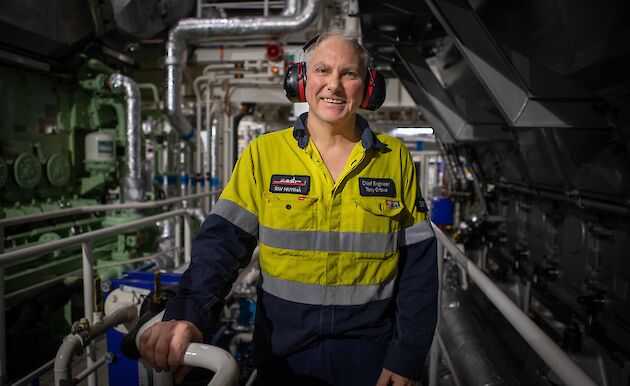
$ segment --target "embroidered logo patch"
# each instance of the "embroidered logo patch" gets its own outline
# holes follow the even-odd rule
[[[275,193],[307,194],[310,189],[310,176],[279,175],[272,175],[270,185],[270,192]]]
[[[428,213],[428,209],[425,200],[421,197],[416,200],[416,210],[419,212],[424,213]]]
[[[359,188],[361,196],[373,196],[396,197],[396,191],[394,182],[390,179],[374,178],[359,178]]]

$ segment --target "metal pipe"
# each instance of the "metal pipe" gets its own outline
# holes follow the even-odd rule
[[[181,264],[181,250],[182,245],[181,236],[181,218],[177,217],[175,220],[175,231],[174,229],[175,237],[175,247],[177,251],[175,258],[175,266],[176,268],[180,266]]]
[[[190,217],[186,215],[183,219],[184,223],[184,262],[188,263],[191,259],[191,228]]]
[[[69,386],[73,385],[72,378],[71,361],[74,356],[83,346],[83,339],[78,335],[72,334],[65,337],[62,344],[58,350],[54,362],[54,372],[55,386]]]
[[[35,214],[0,220],[0,227],[14,226],[25,223],[29,223],[67,216],[98,212],[102,212],[129,209],[154,209],[183,201],[192,200],[203,197],[219,195],[222,189],[217,189],[208,192],[160,200],[149,202],[100,205],[92,205],[75,208],[71,208],[50,212]]]
[[[23,377],[19,380],[10,386],[20,386],[30,384],[33,379],[49,371],[54,365],[55,359],[51,359],[51,360],[30,373]]]
[[[281,16],[286,17],[290,17],[294,16],[297,12],[297,0],[285,0],[285,4],[282,14],[281,12]]]
[[[114,357],[112,353],[108,352],[105,356],[97,360],[92,366],[87,368],[76,376],[73,380],[73,382],[75,385],[79,383],[84,379],[94,372],[103,365],[107,363],[111,363]]]
[[[137,316],[137,307],[133,305],[118,310],[110,315],[106,316],[101,323],[94,324],[89,326],[87,331],[82,331],[72,334],[66,336],[58,350],[54,362],[54,370],[55,386],[69,386],[74,385],[72,375],[72,370],[71,365],[72,359],[76,353],[80,352],[81,348],[90,343],[93,339],[102,334],[110,328],[122,323],[133,321]]]
[[[438,386],[438,369],[440,353],[437,331],[440,327],[441,320],[442,300],[443,272],[444,250],[443,246],[439,245],[437,249],[437,260],[439,289],[438,293],[437,306],[438,311],[436,329],[433,339],[430,352],[429,377],[429,386]]]
[[[257,378],[257,369],[255,369],[250,376],[245,386],[252,386],[254,385]]]
[[[94,266],[94,270],[97,271],[101,269],[145,261],[155,259],[159,257],[170,253],[174,253],[175,247],[170,249],[164,250],[144,257],[109,263]],[[81,273],[82,269],[72,271],[54,278],[32,285],[10,293],[5,296],[5,299],[9,299],[16,296],[23,294],[43,286],[63,280],[67,277]]]
[[[434,225],[435,235],[457,262],[467,273],[485,295],[497,308],[506,319],[549,367],[565,384],[570,385],[597,386],[597,384],[552,340],[516,305],[461,251],[450,238]]]
[[[239,375],[239,370],[238,365],[233,357],[226,351],[218,347],[204,344],[194,343],[190,343],[185,351],[185,355],[182,359],[182,365],[204,368],[216,373],[208,385],[209,386],[215,386],[236,385]],[[164,310],[156,315],[139,328],[135,338],[135,343],[139,348],[140,338],[146,330],[156,323],[163,319]]]
[[[94,292],[93,261],[91,241],[82,243],[82,259],[83,277],[84,315],[90,326],[94,321],[93,317],[94,307]],[[96,349],[94,345],[89,344],[86,348],[86,356],[87,368],[89,368],[96,362]],[[88,378],[88,386],[96,386],[97,384],[96,374],[90,374]]]
[[[102,322],[94,324],[89,326],[88,331],[90,339],[94,339],[95,337],[99,336],[104,333],[109,329],[120,324],[131,322],[135,320],[138,316],[138,307],[135,305],[129,305],[131,306],[124,307],[117,310],[111,314],[104,317]]]
[[[122,202],[139,202],[144,200],[144,189],[142,184],[141,175],[142,168],[141,163],[141,97],[140,90],[137,83],[131,78],[120,74],[114,74],[109,77],[108,82],[109,87],[114,91],[123,92],[126,106],[126,141],[125,154],[127,165],[127,173],[123,180],[122,188]]]
[[[185,62],[184,55],[188,42],[214,37],[225,36],[241,36],[261,34],[283,34],[300,30],[308,26],[315,18],[318,12],[318,0],[308,0],[301,13],[292,17],[281,16],[277,17],[243,17],[228,19],[184,19],[179,21],[175,27],[170,30],[166,47],[166,84],[165,97],[166,115],[171,123],[184,139],[190,139],[193,134],[193,129],[181,110],[181,103],[180,99],[182,72]]]
[[[6,252],[0,256],[0,266],[8,264],[23,258],[26,258],[46,253],[52,252],[59,249],[100,238],[118,234],[128,230],[136,229],[140,226],[151,224],[169,218],[179,216],[188,216],[186,209],[179,209],[133,221],[127,223],[92,231],[62,239],[52,241],[42,245],[37,245],[25,248],[15,251]]]
[[[462,296],[462,291],[456,283],[457,268],[453,262],[451,265],[449,282],[442,286],[441,290],[445,305],[439,310],[443,320],[437,332],[441,338],[452,362],[454,375],[464,386],[489,385],[506,385],[504,379],[499,375],[496,367],[492,362],[485,349],[486,344],[481,337],[481,329],[464,304]]]
[[[563,194],[544,189],[532,189],[512,184],[499,182],[494,184],[499,188],[509,191],[515,191],[537,197],[543,197],[564,202],[575,205],[579,208],[587,208],[600,210],[611,213],[626,216],[630,216],[630,210],[628,207],[612,203],[607,203],[574,195]]]

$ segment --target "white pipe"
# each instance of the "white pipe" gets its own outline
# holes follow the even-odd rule
[[[55,386],[68,386],[73,385],[72,380],[72,372],[70,364],[74,356],[83,346],[83,342],[79,335],[73,334],[65,337],[62,344],[58,350],[55,358],[54,367],[54,372]]]
[[[456,246],[454,242],[437,227],[433,225],[436,237],[455,259],[460,267],[464,268],[469,276],[486,296],[497,308],[508,321],[555,374],[567,385],[596,386],[598,385],[550,338],[516,305]]]
[[[127,165],[127,173],[123,180],[122,191],[122,202],[138,202],[144,200],[144,191],[141,176],[142,169],[141,158],[141,94],[138,85],[132,78],[119,74],[112,74],[108,80],[109,87],[114,91],[123,91],[126,107],[126,141],[125,154]]]
[[[81,207],[64,209],[56,211],[22,216],[8,219],[0,220],[0,227],[12,226],[27,223],[57,218],[86,213],[103,212],[128,209],[153,209],[184,201],[191,200],[202,197],[215,196],[221,194],[221,189],[216,189],[210,192],[177,197],[149,202],[100,205],[90,205]]]
[[[442,299],[443,273],[444,248],[442,245],[438,245],[437,252],[438,282],[437,308],[438,310],[436,327],[430,351],[429,380],[429,386],[438,386],[438,369],[440,353],[438,338],[438,331],[441,321]]]
[[[199,343],[190,343],[186,350],[181,365],[204,368],[216,373],[208,385],[209,386],[234,386],[238,380],[239,374],[238,365],[233,357],[226,351],[218,347]],[[135,340],[136,345],[139,349],[140,342],[140,338],[145,331],[154,324],[162,320],[165,311],[163,311],[156,315],[139,328]]]
[[[93,259],[91,241],[82,243],[82,257],[83,279],[83,296],[84,310],[85,318],[91,326],[92,322],[93,324],[94,300]],[[87,368],[90,368],[96,362],[96,349],[94,345],[89,344],[86,349],[86,356]],[[96,374],[89,374],[88,381],[89,386],[96,386],[97,383]]]
[[[76,376],[73,380],[73,384],[77,384],[94,372],[103,365],[107,363],[111,363],[113,359],[113,354],[108,352],[107,354],[96,361],[92,366],[87,368]]]
[[[175,237],[175,247],[177,251],[175,257],[176,257],[174,262],[175,266],[175,268],[179,267],[181,264],[182,239],[181,232],[181,219],[182,218],[178,217],[175,220],[175,231],[174,229]]]
[[[103,322],[88,326],[88,331],[82,331],[78,333],[67,335],[58,350],[54,362],[54,370],[55,386],[67,386],[74,385],[72,375],[71,363],[74,356],[87,344],[110,328],[119,324],[131,321],[137,316],[137,310],[136,306],[131,306],[121,309],[105,317]]]
[[[0,255],[0,266],[9,264],[23,258],[27,258],[51,252],[60,249],[96,239],[114,235],[130,230],[134,230],[141,226],[152,224],[172,217],[189,215],[185,209],[180,209],[136,220],[130,222],[88,232],[58,240],[51,241],[47,243],[24,248],[14,251],[7,252]]]
[[[228,19],[181,19],[169,33],[166,48],[166,88],[165,104],[167,118],[184,139],[191,137],[193,129],[181,110],[181,102],[180,97],[183,67],[185,66],[185,52],[188,42],[201,40],[213,37],[228,36],[243,36],[261,34],[283,34],[300,30],[310,25],[317,15],[318,11],[318,0],[308,0],[301,14],[291,17],[243,17]]]
[[[189,263],[191,259],[191,227],[190,218],[189,216],[185,216],[183,217],[184,225],[184,261],[185,263]]]

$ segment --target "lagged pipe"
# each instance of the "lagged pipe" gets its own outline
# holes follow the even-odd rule
[[[184,55],[188,42],[221,36],[239,36],[269,34],[282,34],[303,29],[313,22],[318,12],[318,0],[307,0],[301,13],[291,17],[284,16],[262,17],[237,17],[229,19],[220,18],[214,19],[182,19],[169,33],[166,48],[166,81],[165,94],[166,115],[171,123],[184,139],[190,139],[194,134],[193,129],[181,110],[181,102],[180,98],[182,71],[185,64]],[[290,9],[282,15],[291,14]]]
[[[126,114],[126,141],[125,156],[127,164],[127,173],[123,180],[122,190],[123,202],[139,202],[143,200],[144,193],[142,184],[141,173],[142,168],[141,163],[141,96],[140,89],[137,83],[131,78],[121,74],[114,74],[109,77],[107,84],[113,91],[122,92],[125,100]]]

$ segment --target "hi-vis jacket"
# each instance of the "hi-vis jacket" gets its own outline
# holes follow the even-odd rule
[[[239,159],[231,179],[193,243],[191,265],[181,279],[179,294],[168,306],[164,320],[183,319],[191,321],[208,335],[223,307],[223,301],[239,268],[246,265],[258,240],[260,246],[261,286],[259,292],[254,343],[257,362],[264,362],[265,358],[287,355],[327,337],[359,338],[389,346],[383,367],[412,379],[418,379],[431,343],[437,317],[437,292],[436,241],[426,214],[426,207],[418,187],[413,161],[405,146],[399,140],[371,131],[363,118],[357,115],[357,125],[363,135],[350,155],[344,170],[335,183],[306,130],[307,113],[296,121],[294,128],[264,135],[252,142]]]

